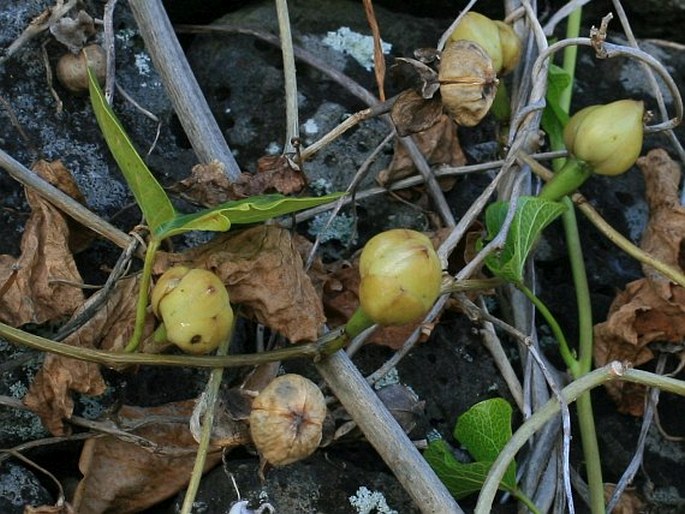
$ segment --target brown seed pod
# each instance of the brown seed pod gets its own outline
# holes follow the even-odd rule
[[[483,48],[475,42],[466,40],[449,41],[442,54],[438,78],[444,108],[457,124],[464,126],[475,126],[486,115],[494,100],[498,81],[491,59]]]
[[[311,381],[297,374],[285,374],[274,379],[254,400],[250,417],[250,432],[254,443],[261,456],[274,466],[283,466],[308,457],[318,448],[322,438],[322,428],[326,415],[326,404],[320,389]]]
[[[88,80],[87,67],[90,66],[101,85],[104,84],[106,75],[106,54],[103,48],[95,44],[86,46],[79,54],[68,53],[62,56],[57,63],[56,74],[59,81],[65,88],[74,93],[82,93],[88,91]]]

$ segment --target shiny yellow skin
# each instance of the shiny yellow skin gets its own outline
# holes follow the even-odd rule
[[[499,20],[492,21],[498,28],[502,58],[502,65],[499,72],[503,75],[512,71],[517,65],[520,59],[522,51],[522,44],[520,39],[511,25]]]
[[[589,106],[577,112],[569,121],[564,130],[563,138],[567,149],[573,156],[589,165],[596,174],[611,176],[622,174],[633,165],[641,153],[644,131],[643,127],[644,105],[642,101],[628,100],[620,100],[609,104]]]
[[[464,40],[469,40],[475,42],[481,46],[492,59],[495,72],[499,73],[502,68],[503,62],[503,57],[498,26],[489,18],[481,14],[469,10],[463,17],[451,35],[449,39],[453,41]]]
[[[361,279],[359,294],[361,308],[368,317],[380,325],[400,325],[416,321],[427,313],[439,295],[442,278],[441,264],[430,240],[424,235],[416,231],[405,229],[392,229],[374,236],[365,246],[361,254],[359,267]]]
[[[215,350],[221,342],[230,336],[233,323],[233,314],[228,293],[223,283],[214,273],[203,269],[192,269],[182,266],[169,268],[160,278],[151,292],[151,303],[155,314],[164,322],[167,340],[186,352],[193,354],[203,354]]]

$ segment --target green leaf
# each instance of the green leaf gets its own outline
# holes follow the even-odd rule
[[[454,432],[455,439],[463,445],[476,461],[493,462],[510,439],[512,435],[511,423],[512,409],[509,403],[501,398],[494,398],[480,402],[473,406],[458,419]],[[502,480],[508,490],[513,490],[516,485],[516,463],[512,461]]]
[[[504,247],[500,252],[491,254],[486,258],[485,263],[494,274],[514,284],[523,282],[523,270],[527,259],[542,231],[553,221],[564,212],[565,206],[560,203],[535,197],[525,196],[518,199],[516,211],[508,232]],[[486,211],[486,226],[488,233],[488,239],[492,239],[502,228],[508,208],[508,202],[497,202],[490,205]]]
[[[423,455],[433,470],[455,498],[459,499],[480,491],[493,462],[482,462],[462,463],[456,460],[449,446],[445,441],[440,439],[430,442]]]
[[[424,457],[453,496],[458,499],[480,491],[493,463],[512,435],[511,424],[512,408],[505,400],[498,398],[483,401],[475,405],[460,417],[455,427],[455,437],[469,452],[476,462],[465,463],[459,462],[454,456],[448,444],[443,440],[432,441],[424,452]],[[499,487],[504,490],[512,492],[516,490],[516,463],[512,462],[506,472]]]
[[[98,123],[109,148],[121,170],[129,187],[135,198],[151,231],[156,231],[158,227],[172,219],[176,214],[170,201],[162,187],[154,177],[136,150],[121,124],[106,101],[97,80],[88,68],[90,98]]]
[[[570,74],[557,65],[552,64],[549,69],[548,76],[548,86],[546,96],[546,105],[543,111],[541,122],[543,129],[547,134],[550,140],[550,146],[555,149],[561,149],[564,147],[563,142],[563,130],[569,119],[569,115],[560,104],[560,100],[562,93],[571,83],[571,78]]]
[[[178,216],[159,227],[154,234],[161,239],[193,230],[214,231],[227,231],[232,224],[245,224],[261,222],[273,218],[331,202],[341,197],[345,193],[333,193],[319,197],[306,197],[302,198],[288,197],[279,194],[275,194],[251,197],[246,199],[226,202],[212,208],[195,213]]]

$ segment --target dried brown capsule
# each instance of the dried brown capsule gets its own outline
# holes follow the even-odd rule
[[[322,438],[322,428],[326,415],[326,404],[320,389],[311,381],[297,374],[285,374],[274,379],[254,400],[250,417],[250,432],[254,443],[261,456],[274,466],[283,466],[308,457],[318,448]]]
[[[95,44],[84,47],[78,54],[68,53],[62,56],[57,63],[56,74],[59,81],[65,88],[74,93],[82,93],[88,91],[88,79],[87,68],[90,66],[101,85],[104,84],[106,75],[106,54],[103,48],[98,45]]]
[[[444,108],[457,124],[464,126],[475,126],[486,115],[494,100],[498,82],[492,61],[487,52],[478,44],[472,41],[465,40],[449,41],[442,54],[438,78]]]

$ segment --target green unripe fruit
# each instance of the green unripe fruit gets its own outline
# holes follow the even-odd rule
[[[416,321],[427,313],[439,295],[442,278],[441,264],[430,240],[424,235],[416,231],[405,229],[394,229],[380,233],[369,240],[362,251],[359,267],[361,278],[359,294],[361,310],[374,322],[383,325],[399,325]]]
[[[595,173],[602,175],[617,175],[625,172],[634,164],[641,152],[643,140],[643,127],[644,105],[642,101],[620,100],[609,104],[589,106],[577,112],[565,127],[563,136],[566,147],[573,156],[589,165]]]
[[[503,59],[499,31],[497,25],[489,18],[481,14],[471,11],[464,15],[455,29],[450,36],[450,40],[454,41],[463,40],[469,40],[477,43],[485,50],[492,60],[494,70],[498,73],[502,69]]]
[[[212,272],[202,269],[192,269],[182,266],[178,266],[169,269],[160,277],[152,291],[151,302],[154,313],[165,325],[167,340],[188,353],[198,354],[207,353],[216,349],[220,343],[230,336],[233,322],[233,314],[227,290],[221,280]]]

